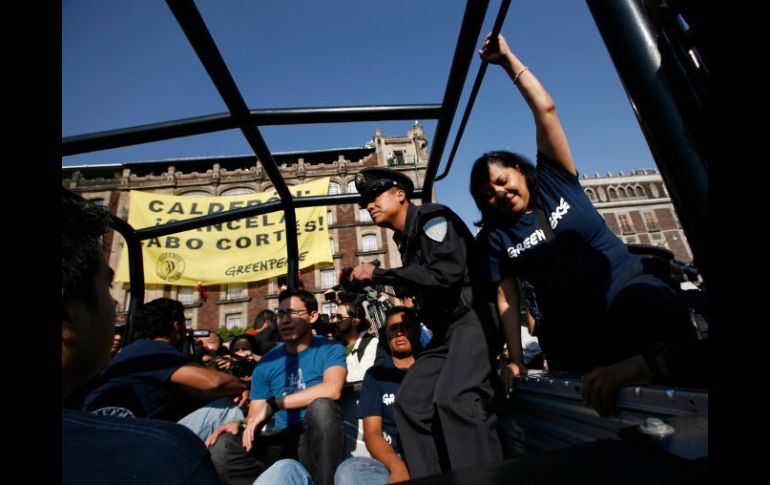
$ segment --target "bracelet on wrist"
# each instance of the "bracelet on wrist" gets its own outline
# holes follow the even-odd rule
[[[524,72],[528,70],[528,67],[524,66],[518,73],[516,73],[513,79],[514,84],[517,84],[519,78]]]

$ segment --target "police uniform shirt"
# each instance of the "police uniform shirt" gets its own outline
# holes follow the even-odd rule
[[[473,243],[470,233],[458,216],[445,206],[438,204],[425,204],[418,206],[410,203],[407,213],[404,232],[396,231],[393,237],[399,248],[401,255],[403,267],[390,269],[376,268],[373,273],[375,282],[409,289],[414,296],[418,307],[418,315],[429,328],[434,328],[436,323],[450,323],[445,320],[458,311],[463,286],[471,284],[467,274],[468,247]]]

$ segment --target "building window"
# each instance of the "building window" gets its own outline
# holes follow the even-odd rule
[[[324,313],[330,316],[336,313],[337,308],[337,304],[333,302],[324,302],[322,305],[322,313]]]
[[[272,279],[270,283],[270,293],[275,294],[279,293],[288,287],[288,281],[286,276],[280,276],[280,277]]]
[[[245,288],[245,284],[241,283],[233,283],[227,285],[226,296],[227,300],[242,298],[244,295]]]
[[[403,151],[394,151],[393,154],[393,158],[394,162],[392,162],[396,165],[404,165],[405,162],[404,157]]]
[[[618,187],[618,198],[627,198],[627,196],[626,192],[624,188],[620,187],[619,189]]]
[[[359,218],[361,222],[372,222],[371,216],[370,215],[367,209],[363,208],[359,210]]]
[[[629,220],[628,216],[624,214],[617,215],[621,226],[621,230],[623,234],[633,233],[635,232]]]
[[[190,197],[208,197],[212,195],[207,192],[203,191],[191,191],[189,192],[182,193],[178,194],[181,196]]]
[[[330,182],[329,185],[328,190],[328,194],[331,195],[335,195],[340,193],[340,185],[334,182]]]
[[[585,189],[585,192],[590,201],[595,202],[596,202],[596,196],[593,190],[589,188],[590,189]]]
[[[371,251],[375,251],[378,249],[377,244],[377,236],[374,234],[364,234],[362,237],[362,249],[364,252]]]
[[[633,187],[629,186],[626,187],[626,191],[627,193],[629,198],[633,198],[636,197],[636,194]]]
[[[645,223],[648,231],[652,232],[653,231],[659,231],[660,229],[654,214],[651,212],[645,212],[644,217]]]
[[[335,254],[336,252],[335,248],[334,239],[332,238],[330,238],[330,249],[332,254]]]
[[[327,226],[333,224],[334,224],[333,212],[334,211],[330,209],[328,210],[327,211]]]
[[[355,183],[355,181],[349,181],[347,185],[347,192],[350,193],[357,193],[357,189]]]
[[[178,287],[177,300],[184,304],[193,304],[193,292],[194,288],[188,286]]]
[[[325,289],[330,288],[337,284],[336,277],[336,272],[334,268],[329,268],[327,269],[323,269],[320,271],[321,277],[321,288]]]
[[[608,189],[609,198],[610,200],[614,200],[618,198],[617,192],[616,189],[611,187],[611,188]]]
[[[253,189],[249,188],[242,187],[240,188],[234,188],[228,189],[222,192],[221,195],[224,196],[243,195],[256,193]]]
[[[638,185],[635,187],[636,191],[636,195],[639,197],[643,197],[645,196],[645,192],[643,186],[639,185]]]
[[[241,317],[242,317],[241,313],[233,313],[229,314],[226,314],[225,319],[225,324],[227,329],[231,329],[237,327],[242,327],[241,322]]]

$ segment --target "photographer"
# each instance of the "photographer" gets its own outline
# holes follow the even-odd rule
[[[102,415],[117,415],[125,417],[141,417],[177,421],[194,431],[201,439],[205,439],[220,423],[244,416],[238,407],[246,399],[248,386],[245,382],[229,374],[210,369],[194,362],[180,351],[187,340],[183,305],[179,302],[161,297],[146,304],[136,312],[136,340],[123,348],[113,359],[85,400],[83,410]]]
[[[346,382],[357,382],[362,381],[366,370],[373,365],[376,358],[378,343],[378,338],[366,331],[370,325],[365,315],[365,311],[359,299],[344,294],[338,301],[337,313],[330,316],[332,336],[345,346],[346,361],[348,372]]]

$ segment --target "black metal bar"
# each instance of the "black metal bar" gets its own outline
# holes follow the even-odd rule
[[[195,51],[218,90],[234,119],[258,158],[284,205],[287,249],[287,280],[289,289],[296,289],[298,285],[298,261],[299,255],[296,231],[296,215],[292,201],[292,196],[282,176],[278,167],[257,127],[251,124],[249,111],[197,8],[192,0],[166,0]]]
[[[448,175],[461,140],[468,120],[473,107],[487,68],[489,62],[483,61],[480,66],[473,86],[460,124],[444,171],[442,174],[435,178],[436,182],[442,180]],[[500,7],[492,32],[492,36],[495,40],[500,31],[510,5],[510,0],[503,0]]]
[[[430,202],[434,181],[441,159],[469,68],[472,55],[473,55],[489,2],[488,0],[469,1],[466,6],[461,29],[459,35],[444,97],[442,103],[442,116],[438,121],[424,180],[422,198],[423,202]]]
[[[665,39],[643,2],[634,0],[586,0],[628,95],[637,118],[665,182],[694,255],[695,263],[705,277],[708,272],[707,238],[708,188],[707,159],[710,154],[707,149],[698,146],[695,141],[706,138],[699,128],[699,115],[683,110],[693,95],[685,86],[677,60],[672,56]]]
[[[67,156],[182,137],[227,130],[237,128],[237,123],[229,112],[198,117],[175,120],[120,129],[72,136],[62,138],[62,156]],[[256,126],[373,121],[419,119],[438,119],[441,112],[441,106],[437,104],[417,104],[415,105],[394,105],[274,109],[250,110],[249,121]]]
[[[134,341],[135,320],[135,310],[143,303],[144,295],[144,286],[143,259],[141,241],[133,227],[123,220],[115,216],[112,216],[112,227],[123,236],[128,252],[129,273],[130,287],[130,297],[128,311],[127,327],[125,337],[126,340],[124,346]]]

